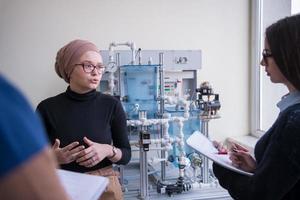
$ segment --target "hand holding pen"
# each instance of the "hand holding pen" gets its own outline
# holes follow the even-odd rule
[[[212,143],[214,147],[218,150],[218,154],[227,154],[228,152],[227,148],[225,147],[224,146],[221,142],[213,141]]]
[[[256,168],[256,163],[255,159],[251,156],[248,149],[240,145],[235,143],[231,143],[229,159],[232,161],[232,165],[233,165],[236,167],[248,172],[254,172]]]

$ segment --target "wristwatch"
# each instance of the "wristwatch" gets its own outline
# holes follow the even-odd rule
[[[112,149],[113,155],[111,156],[107,158],[110,159],[114,158],[117,153],[117,150],[115,146],[112,146]]]

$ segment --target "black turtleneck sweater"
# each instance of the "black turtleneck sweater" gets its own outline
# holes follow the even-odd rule
[[[131,158],[131,150],[127,134],[126,119],[125,113],[119,100],[111,96],[105,95],[100,93],[95,90],[84,94],[79,94],[72,91],[68,87],[67,91],[56,96],[47,99],[43,101],[38,105],[37,109],[43,121],[49,138],[52,145],[57,137],[61,142],[61,148],[75,141],[87,146],[83,141],[84,136],[95,142],[103,144],[112,144],[122,151],[122,158],[116,164],[127,164]],[[75,161],[69,164],[60,165],[64,169],[79,172],[85,172],[95,170],[113,164],[109,159],[106,158],[95,166],[90,168],[78,165]]]

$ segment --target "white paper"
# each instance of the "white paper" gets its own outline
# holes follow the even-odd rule
[[[203,155],[207,157],[213,161],[226,168],[236,172],[242,174],[250,176],[254,173],[250,173],[237,168],[236,167],[232,165],[232,161],[229,159],[229,155],[227,154],[218,154],[218,150],[216,149],[211,141],[201,133],[197,131],[196,131],[186,140],[187,144],[196,150]]]
[[[57,169],[57,173],[61,182],[67,193],[70,197],[73,200],[97,200],[101,195],[105,189],[108,183],[108,179],[104,177],[91,175],[80,173],[73,172],[65,170]]]

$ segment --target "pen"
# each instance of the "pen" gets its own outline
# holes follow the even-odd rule
[[[237,148],[232,148],[231,151],[237,153],[238,153],[238,152]]]

